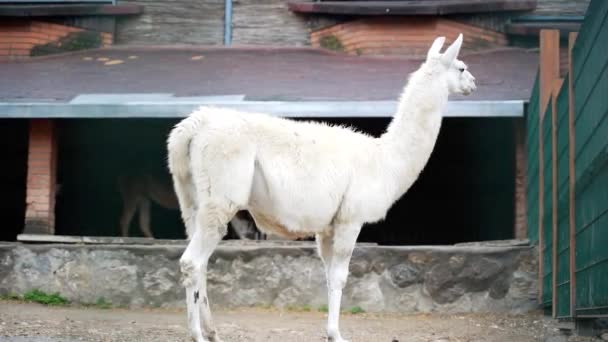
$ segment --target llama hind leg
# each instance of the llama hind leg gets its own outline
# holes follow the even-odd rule
[[[132,199],[123,197],[123,206],[122,211],[119,222],[122,237],[127,237],[129,232],[130,223],[137,209],[137,202]]]
[[[147,199],[142,199],[139,204],[139,221],[140,229],[145,237],[154,238],[153,234],[150,227],[150,201]]]
[[[212,320],[207,293],[207,272],[208,260],[227,230],[227,224],[234,215],[234,211],[216,210],[210,210],[206,208],[219,208],[216,206],[208,206],[199,210],[195,218],[196,224],[193,236],[186,250],[180,260],[181,269],[184,276],[184,283],[186,290],[189,329],[193,340],[197,342],[204,341],[221,342]]]
[[[202,232],[197,231],[191,236],[187,247],[180,260],[180,266],[183,279],[183,283],[186,289],[186,297],[188,324],[190,335],[194,342],[208,342],[204,338],[201,330],[200,321],[198,299],[198,280],[201,267],[197,265],[202,256],[202,252],[201,247],[203,243],[203,236]]]
[[[327,328],[328,340],[334,342],[348,342],[342,338],[339,329],[339,320],[342,291],[346,283],[348,277],[350,261],[355,244],[361,228],[361,225],[344,224],[334,225],[333,239],[331,247],[331,262],[329,266],[328,277],[328,323]]]

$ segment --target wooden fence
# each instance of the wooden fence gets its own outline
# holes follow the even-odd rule
[[[608,1],[594,0],[590,3],[585,20],[579,33],[570,33],[568,40],[568,72],[560,76],[559,59],[560,34],[555,30],[541,30],[540,68],[527,113],[528,182],[527,186],[529,239],[539,245],[539,301],[557,318],[583,318],[608,316]]]

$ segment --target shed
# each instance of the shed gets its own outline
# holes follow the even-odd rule
[[[296,120],[323,120],[338,124],[347,124],[374,135],[379,135],[389,122],[407,77],[422,61],[414,58],[348,56],[311,48],[202,48],[187,46],[123,47],[119,46],[0,64],[0,129],[15,136],[4,148],[27,150],[27,158],[20,154],[4,170],[7,179],[18,179],[21,185],[5,195],[6,201],[27,201],[20,220],[25,226],[14,227],[8,240],[22,231],[68,235],[116,235],[120,201],[116,186],[116,177],[123,172],[149,168],[166,176],[164,140],[173,124],[201,105],[223,106],[290,117]],[[455,96],[450,101],[437,147],[421,178],[406,196],[395,205],[384,222],[365,227],[359,240],[390,244],[442,244],[521,237],[525,235],[523,176],[523,117],[526,100],[531,92],[537,63],[537,52],[516,47],[461,55],[478,81],[478,91],[470,97]],[[159,237],[179,238],[184,236],[178,214],[155,207],[153,211],[153,226]]]

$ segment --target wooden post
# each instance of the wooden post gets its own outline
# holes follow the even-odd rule
[[[558,251],[557,244],[558,240],[557,236],[558,232],[558,185],[557,140],[557,99],[564,79],[559,78],[554,80],[551,105],[551,115],[552,127],[551,132],[552,150],[551,152],[552,156],[551,160],[552,164],[552,314],[555,319],[557,316],[557,261]]]
[[[572,318],[576,317],[576,229],[575,190],[576,181],[575,164],[575,112],[575,104],[573,62],[573,56],[572,52],[578,33],[572,31],[568,38],[568,64],[569,82],[568,86],[569,92],[569,109],[568,116],[569,138],[569,239],[570,287],[570,312]]]
[[[544,153],[543,138],[543,124],[544,116],[553,88],[553,80],[559,77],[559,31],[555,30],[541,30],[540,35],[540,75],[539,120],[539,132],[538,136],[539,142],[539,218],[539,283],[538,299],[542,304],[543,292],[543,284],[544,262],[543,251],[545,246],[544,241],[544,228],[543,224],[544,214],[544,162],[543,157]]]

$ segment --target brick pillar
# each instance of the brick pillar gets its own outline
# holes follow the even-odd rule
[[[29,136],[28,160],[26,199],[26,205],[25,226],[24,233],[35,234],[54,234],[55,230],[55,198],[57,155],[57,150],[55,122],[49,119],[30,119]]]
[[[523,239],[527,238],[527,164],[526,141],[526,133],[525,122],[523,118],[516,120],[514,125],[515,135],[515,218],[514,237],[518,239]]]

